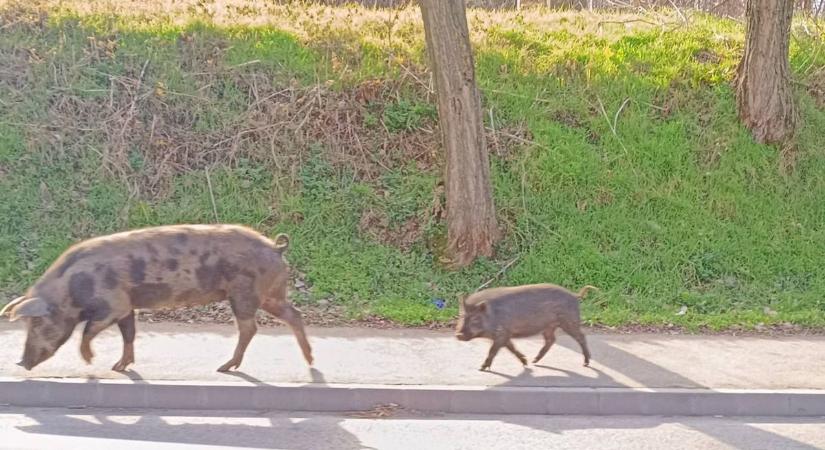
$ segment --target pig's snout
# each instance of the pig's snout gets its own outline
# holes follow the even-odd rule
[[[468,341],[472,338],[470,336],[462,332],[460,332],[455,334],[456,338],[460,341]]]

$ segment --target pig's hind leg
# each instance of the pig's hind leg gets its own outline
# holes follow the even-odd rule
[[[525,356],[515,348],[513,342],[512,344],[512,340],[508,340],[505,346],[511,353],[517,357],[522,364],[522,365],[526,366],[527,364],[527,360]]]
[[[564,323],[561,325],[563,330],[575,340],[580,345],[584,358],[584,366],[589,367],[590,355],[591,357],[588,347],[585,336],[582,332],[578,323]]]
[[[544,331],[543,335],[545,340],[545,344],[540,350],[536,357],[532,360],[534,364],[538,362],[544,357],[554,343],[555,341],[555,327],[551,327]]]
[[[285,300],[274,299],[265,301],[262,305],[262,309],[288,324],[292,330],[301,349],[304,357],[308,364],[312,366],[313,360],[311,348],[306,335],[301,314],[299,310]]]
[[[117,322],[123,341],[123,350],[121,359],[112,367],[112,370],[120,372],[124,371],[130,364],[134,363],[134,342],[136,331],[134,310],[130,314]]]
[[[259,299],[252,289],[245,289],[230,297],[230,305],[234,314],[239,332],[239,338],[232,358],[218,369],[218,372],[225,372],[239,367],[242,361],[247,347],[257,331],[255,319],[255,313],[260,304]]]

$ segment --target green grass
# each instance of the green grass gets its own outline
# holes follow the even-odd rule
[[[251,12],[231,20],[212,18],[196,8],[151,16],[108,10],[105,2],[90,13],[47,2],[31,8],[5,6],[0,18],[43,9],[49,13],[44,23],[17,22],[0,32],[0,66],[18,69],[0,72],[0,290],[4,301],[24,290],[70,244],[82,238],[126,228],[172,223],[221,221],[249,224],[268,234],[284,231],[292,235],[289,262],[305,275],[312,294],[293,299],[301,305],[331,297],[351,317],[380,316],[410,325],[449,320],[456,314],[455,299],[493,277],[508,260],[519,258],[493,285],[552,282],[575,288],[588,283],[602,288],[583,303],[586,322],[609,325],[647,324],[718,328],[787,322],[812,327],[825,326],[825,255],[818,244],[825,241],[825,159],[822,147],[825,112],[800,85],[796,94],[803,123],[793,157],[754,142],[737,121],[731,81],[742,47],[742,28],[733,21],[703,17],[666,33],[654,26],[596,25],[599,18],[531,9],[524,13],[471,11],[470,22],[487,125],[499,131],[528,130],[530,144],[506,139],[506,156],[492,157],[496,204],[506,233],[494,261],[482,260],[462,271],[448,272],[439,265],[445,225],[431,213],[441,172],[437,163],[418,164],[405,158],[392,160],[370,135],[402,140],[428,136],[436,118],[433,100],[422,90],[424,49],[417,10],[390,11],[312,7],[301,12],[270,6],[263,22],[250,23]],[[362,118],[363,159],[380,170],[365,175],[356,162],[338,159],[322,139],[284,142],[240,141],[241,155],[213,163],[192,149],[185,170],[158,179],[158,160],[175,145],[148,149],[136,135],[120,141],[81,118],[67,126],[65,108],[116,105],[136,87],[120,83],[143,73],[144,99],[135,115],[149,128],[153,114],[175,119],[193,142],[203,141],[203,153],[223,134],[262,125],[243,122],[248,105],[262,101],[256,89],[264,86],[329,87],[323,92],[351,101],[363,83],[376,80],[390,92],[369,101]],[[797,33],[790,52],[795,78],[814,86],[825,61],[823,37]],[[103,162],[125,144],[123,173],[112,173]],[[411,245],[403,248],[392,240],[412,222],[419,231]],[[375,234],[360,223],[367,212],[385,220]],[[438,310],[430,300],[447,298],[448,308]],[[794,170],[783,170],[792,159]]]

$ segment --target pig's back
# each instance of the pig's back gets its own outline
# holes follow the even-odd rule
[[[125,292],[135,308],[150,308],[210,302],[225,297],[231,283],[246,282],[253,284],[258,277],[272,276],[283,264],[278,248],[268,239],[248,228],[231,225],[175,225],[142,229],[92,238],[76,245],[63,254],[45,273],[35,288],[51,292],[51,297],[70,292],[83,285],[83,294],[109,297],[112,293]]]

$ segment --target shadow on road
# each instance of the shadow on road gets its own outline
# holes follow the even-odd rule
[[[255,448],[286,448],[298,450],[313,450],[329,448],[349,450],[369,448],[362,445],[357,437],[340,426],[341,418],[330,416],[311,416],[303,420],[295,420],[282,416],[263,417],[247,414],[236,414],[221,412],[217,415],[201,412],[188,412],[186,421],[176,420],[175,415],[183,412],[168,414],[155,412],[144,415],[133,412],[119,412],[104,415],[96,414],[93,422],[86,417],[81,409],[64,414],[46,411],[40,412],[27,412],[27,416],[37,421],[37,425],[19,427],[19,431],[40,434],[163,443],[168,443]],[[244,424],[227,423],[232,416],[243,417]]]
[[[301,421],[294,421],[281,415],[269,415],[265,413],[228,411],[153,411],[147,414],[127,410],[93,415],[96,423],[79,417],[84,415],[85,408],[78,408],[58,415],[54,410],[26,411],[26,415],[39,423],[37,425],[18,427],[21,431],[39,434],[79,437],[101,438],[153,442],[257,448],[287,448],[299,450],[313,450],[326,448],[345,449],[370,449],[362,444],[357,437],[340,426],[344,419],[340,417],[320,415],[311,415]],[[259,385],[269,384],[242,371],[231,371],[226,374]],[[309,372],[314,383],[326,384],[323,373],[312,367]],[[177,416],[195,416],[200,423],[187,423],[168,418]],[[125,374],[136,383],[146,382],[137,372],[130,370]],[[243,418],[245,423],[226,423],[230,417]],[[138,420],[112,420],[112,416],[136,417]],[[98,378],[88,377],[87,383],[99,383]],[[92,414],[101,410],[89,409]]]
[[[757,441],[763,443],[765,449],[786,449],[817,450],[815,447],[769,431],[751,426],[743,420],[736,418],[717,422],[711,422],[657,417],[647,421],[643,421],[641,427],[655,427],[662,423],[679,423],[736,448],[745,449],[753,448],[747,443],[754,442],[754,436],[758,436]],[[591,369],[597,372],[602,381],[616,383],[614,379],[603,374],[598,368],[600,366],[607,367],[645,386],[666,380],[670,386],[693,388],[707,388],[677,373],[602,341],[598,341],[599,345],[591,350],[593,354]],[[556,343],[573,351],[579,351],[577,344],[567,339],[559,339]],[[808,423],[811,419],[787,417],[778,420],[783,423]],[[507,386],[522,376],[531,377],[532,372],[528,366],[522,374],[498,386]],[[570,376],[576,376],[571,372],[561,369],[556,369]],[[749,418],[748,422],[759,422],[760,418]],[[621,361],[621,364],[608,365],[614,361]],[[540,364],[536,367],[553,368]],[[552,357],[552,348],[546,357]],[[777,418],[771,418],[770,422],[777,422]],[[598,427],[605,427],[602,422]]]

